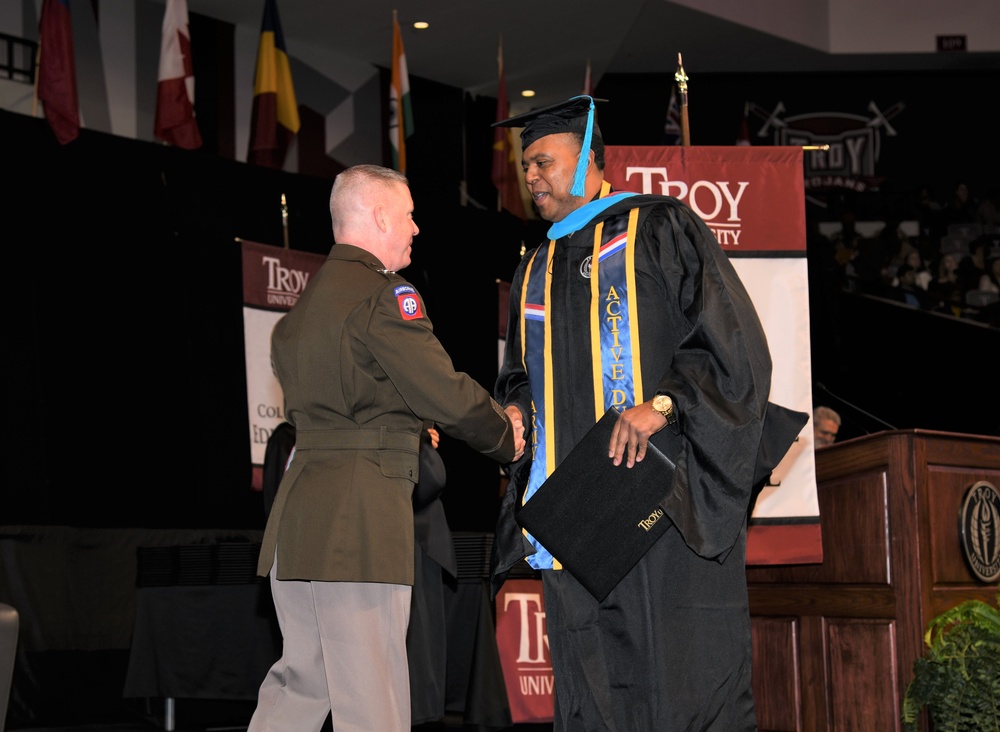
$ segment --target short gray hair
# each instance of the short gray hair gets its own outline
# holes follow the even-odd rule
[[[381,166],[369,164],[361,164],[347,168],[336,176],[331,191],[329,204],[333,230],[336,237],[338,229],[349,222],[352,213],[356,210],[359,200],[366,190],[374,186],[385,186],[395,183],[400,183],[408,186],[408,179],[402,172]]]
[[[814,422],[827,419],[832,421],[839,427],[841,424],[841,416],[836,411],[829,407],[825,406],[816,406],[813,411],[813,416]]]

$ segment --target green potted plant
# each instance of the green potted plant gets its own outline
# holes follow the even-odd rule
[[[979,600],[968,600],[939,615],[930,622],[924,636],[927,649],[925,655],[914,662],[912,679],[904,695],[902,720],[908,732],[916,732],[920,712],[927,707],[935,732],[1000,732],[1000,609]]]

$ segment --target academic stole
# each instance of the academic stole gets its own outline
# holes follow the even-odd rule
[[[594,250],[590,260],[591,298],[589,320],[591,324],[593,391],[596,423],[608,408],[625,409],[643,401],[638,325],[634,259],[636,230],[639,210],[637,208],[597,224],[594,235]],[[547,304],[550,300],[552,263],[556,240],[551,240],[538,248],[528,265],[521,293],[521,346],[533,401],[532,429],[533,439],[533,460],[523,501],[527,501],[554,470],[556,418],[548,419],[548,409],[554,401],[551,328],[547,327]],[[561,563],[525,530],[525,535],[537,551],[526,559],[534,569],[561,569]]]

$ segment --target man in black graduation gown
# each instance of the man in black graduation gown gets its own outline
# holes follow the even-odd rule
[[[524,256],[512,279],[505,352],[494,395],[501,404],[518,406],[531,430],[532,460],[515,463],[497,527],[493,557],[494,593],[512,566],[523,558],[541,572],[555,687],[555,731],[662,732],[708,730],[731,732],[757,729],[751,685],[751,635],[745,572],[746,527],[751,500],[808,418],[769,403],[772,358],[754,306],[733,267],[706,225],[688,206],[674,198],[613,191],[604,178],[604,148],[591,97],[583,96],[496,124],[524,128],[521,135],[526,185],[542,218],[553,223],[546,242]],[[660,507],[671,526],[604,600],[598,601],[536,540],[517,526],[515,514],[610,406],[621,412],[609,445],[610,459],[624,472],[643,459],[650,439],[677,464],[673,476],[665,479]],[[615,486],[608,486],[601,500],[615,500]]]

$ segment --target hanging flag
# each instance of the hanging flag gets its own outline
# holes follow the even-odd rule
[[[39,44],[37,98],[43,103],[45,116],[58,141],[63,145],[78,138],[80,125],[71,16],[68,0],[44,0],[39,25]]]
[[[292,138],[300,130],[300,121],[290,67],[275,0],[265,0],[264,12],[255,74],[254,97],[249,145],[247,159],[249,163],[275,168],[283,166],[288,147]]]
[[[389,137],[392,150],[392,164],[394,169],[406,173],[406,139],[412,135],[414,130],[407,65],[396,11],[393,10],[393,21],[392,62],[389,107]]]
[[[676,145],[681,143],[682,130],[681,127],[681,111],[677,99],[675,86],[671,91],[670,99],[664,127],[664,145]]]
[[[187,4],[186,0],[167,0],[162,27],[161,51],[158,78],[158,90],[154,133],[157,138],[187,150],[199,148],[202,143],[194,112],[194,77],[189,28]]]
[[[590,60],[588,58],[585,71],[584,81],[582,89],[582,94],[588,96],[593,96],[593,89]]]
[[[751,144],[749,129],[749,102],[745,102],[743,114],[740,125],[738,136],[735,142],[735,145],[740,146],[750,146]]]
[[[493,183],[498,191],[498,210],[505,209],[522,220],[527,218],[525,205],[521,195],[522,185],[518,174],[517,161],[514,148],[512,130],[508,127],[495,127],[491,176]],[[498,48],[498,88],[496,114],[496,120],[501,121],[509,118],[509,102],[506,88],[501,39]]]

